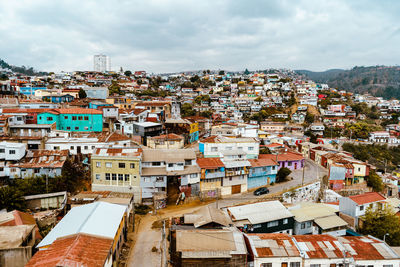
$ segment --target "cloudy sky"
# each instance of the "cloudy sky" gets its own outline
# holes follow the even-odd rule
[[[145,70],[149,72],[170,72],[201,69],[250,70],[263,69],[272,67],[297,69],[324,70],[331,68],[350,68],[355,65],[397,65],[400,60],[400,1],[348,0],[275,0],[122,0],[118,1],[104,0],[64,0],[0,0],[0,57],[13,65],[33,66],[36,70],[53,71],[93,70],[93,55],[101,53],[111,56],[112,69]]]

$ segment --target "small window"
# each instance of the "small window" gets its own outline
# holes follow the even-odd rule
[[[168,163],[168,167],[171,168],[173,167],[173,163]]]
[[[55,146],[54,145],[53,150],[60,150],[60,147],[59,146]]]
[[[0,153],[5,153],[5,149],[0,149]]]
[[[119,181],[123,181],[123,177],[124,178],[123,174],[118,174],[118,179]]]
[[[259,266],[262,267],[272,267],[272,263],[263,263]]]
[[[83,116],[78,116],[78,120],[83,120]]]
[[[292,262],[291,264],[290,262],[290,267],[300,267],[300,262]]]
[[[68,116],[64,116],[64,119],[67,120],[68,118]]]
[[[288,219],[286,218],[287,219],[283,219],[283,224],[288,224]]]
[[[161,162],[152,162],[152,166],[161,166]]]
[[[96,166],[97,168],[101,167],[101,162],[96,162]]]
[[[130,175],[129,174],[125,174],[125,181],[129,181],[130,177]]]
[[[112,176],[112,180],[117,180],[117,174],[113,173]]]
[[[119,168],[125,168],[125,163],[120,163],[118,164]]]
[[[214,152],[215,152],[219,149],[216,147],[211,147],[211,151]]]
[[[100,174],[96,174],[96,180],[100,180]]]
[[[93,149],[95,149],[95,146],[90,147]]]
[[[75,130],[79,130],[79,127],[77,126],[76,125]]]
[[[292,166],[292,162],[288,162],[288,166]]]
[[[47,117],[47,121],[53,121],[53,117]]]
[[[69,127],[66,127],[67,130],[71,130],[71,127],[67,126]]]
[[[16,151],[14,150],[9,150],[9,154],[16,154]]]
[[[70,150],[74,150],[74,146],[72,146],[71,145]]]
[[[312,226],[312,222],[308,221],[310,222],[307,222],[307,228],[310,228]]]
[[[84,146],[84,149],[87,150],[88,148],[88,146]]]
[[[254,147],[248,147],[249,152],[250,151],[254,150]]]
[[[77,120],[77,116],[72,116],[72,120]]]
[[[135,168],[135,164],[134,163],[130,163],[130,168],[133,169]]]
[[[267,227],[274,227],[278,226],[279,222],[278,224],[278,221],[271,221],[273,222],[268,222],[267,225]]]
[[[89,127],[85,126],[84,129],[85,130],[89,130]]]
[[[306,227],[306,223],[301,223],[301,229],[305,229]]]
[[[105,165],[106,168],[112,168],[112,163],[110,162],[106,162]]]
[[[105,179],[108,180],[110,180],[110,173],[106,173],[105,175]]]
[[[362,211],[364,210],[364,206],[360,206],[359,208],[361,212]]]
[[[36,174],[40,173],[40,169],[34,169],[34,173]]]

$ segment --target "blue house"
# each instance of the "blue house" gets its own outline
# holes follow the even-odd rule
[[[52,103],[65,103],[72,102],[74,99],[75,98],[71,95],[68,94],[64,95],[55,95],[43,96],[42,99],[44,101],[48,101]]]
[[[102,132],[103,128],[103,118],[102,111],[93,109],[77,108],[72,108],[68,109],[55,109],[44,112],[37,115],[37,124],[51,124],[56,123],[56,129],[61,130],[75,132]]]
[[[263,159],[247,159],[252,164],[249,170],[248,179],[248,189],[259,187],[271,184],[276,182],[276,176],[278,169],[279,165],[275,160],[269,159],[261,158]]]
[[[35,95],[35,91],[38,90],[47,90],[47,88],[45,87],[21,87],[19,88],[20,94],[22,94],[28,96],[33,96]]]
[[[113,104],[101,102],[99,101],[93,101],[89,103],[89,108],[94,109],[98,109],[100,107],[113,107]]]

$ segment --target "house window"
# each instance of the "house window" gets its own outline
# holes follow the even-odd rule
[[[71,127],[66,127],[67,130],[71,130]]]
[[[288,166],[292,166],[292,162],[288,162],[287,166],[288,164]]]
[[[191,165],[192,164],[192,160],[185,160],[185,166]]]
[[[85,130],[89,130],[89,127],[85,126],[84,129]]]
[[[95,149],[95,146],[90,147],[93,149]]]
[[[170,145],[174,145],[175,141],[169,141]]]
[[[250,151],[254,150],[254,147],[248,147],[249,152]]]
[[[73,150],[74,150],[74,146],[71,146],[70,149]]]
[[[287,218],[283,220],[283,224],[288,224],[288,219]]]
[[[362,211],[364,210],[364,206],[360,206],[359,208],[361,212]]]
[[[161,162],[152,162],[152,166],[161,166]]]
[[[89,119],[89,117],[88,116],[84,116],[84,120],[88,121]]]
[[[72,120],[77,120],[77,116],[72,116]]]
[[[119,163],[118,166],[119,164],[119,168],[125,168],[125,163]]]
[[[118,174],[118,179],[119,181],[123,181],[123,177],[124,179],[123,174]]]
[[[59,146],[55,146],[54,145],[53,150],[60,150],[60,147]]]
[[[321,267],[321,264],[310,264],[310,267]]]
[[[135,163],[130,163],[130,168],[133,169],[135,168]]]
[[[40,172],[40,169],[34,169],[34,173],[37,174]]]
[[[292,262],[291,264],[290,262],[290,267],[300,267],[300,262]]]
[[[129,181],[130,179],[130,175],[129,174],[125,174],[125,181]]]
[[[195,172],[194,174],[190,174],[190,178],[196,178],[197,176],[197,174]]]
[[[108,180],[110,180],[110,173],[106,173],[105,175],[105,179]]]
[[[64,119],[68,119],[68,116],[64,116]]]
[[[96,180],[100,180],[100,174],[96,174]]]
[[[101,167],[101,162],[96,162],[96,166],[97,168]]]
[[[116,180],[117,178],[117,174],[113,173],[112,176],[112,180]]]
[[[272,263],[263,263],[259,266],[262,267],[272,267]]]
[[[47,121],[53,121],[53,117],[47,117]]]
[[[112,162],[106,162],[105,165],[106,168],[112,168]]]
[[[310,222],[307,222],[307,226],[309,229],[312,225],[312,222],[308,221]]]
[[[83,120],[83,117],[82,116],[78,116],[78,120]]]
[[[16,151],[14,150],[10,150],[9,152],[10,156],[12,154],[16,154]]]
[[[171,168],[173,167],[173,163],[168,163],[168,167]]]
[[[301,223],[301,229],[305,229],[306,227],[306,223]]]
[[[217,147],[211,147],[211,152],[215,152],[219,149]]]
[[[77,126],[76,125],[75,130],[79,130],[79,127]]]
[[[5,153],[5,149],[0,149],[0,153]]]
[[[87,150],[88,148],[88,146],[84,146],[84,149]]]
[[[163,182],[164,180],[164,179],[161,175],[160,177],[156,177],[156,182]]]
[[[267,225],[267,227],[274,227],[278,226],[279,222],[278,224],[278,221],[271,221],[273,222],[268,222]]]

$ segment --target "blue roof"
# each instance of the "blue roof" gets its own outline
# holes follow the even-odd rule
[[[84,233],[114,239],[122,219],[127,209],[126,205],[113,204],[101,201],[72,208],[67,214],[46,236],[37,246],[38,248],[50,245],[58,238],[80,233]]]

